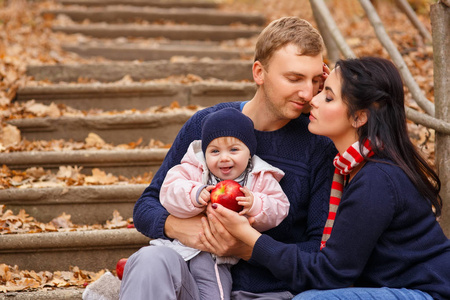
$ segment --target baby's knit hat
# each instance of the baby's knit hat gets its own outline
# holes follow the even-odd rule
[[[253,121],[238,110],[233,108],[225,108],[208,115],[202,120],[202,149],[204,153],[206,153],[206,149],[210,142],[219,137],[231,136],[240,140],[249,148],[251,157],[253,156],[256,150],[257,144],[254,128]]]

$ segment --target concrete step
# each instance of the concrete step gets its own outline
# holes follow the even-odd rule
[[[194,74],[204,79],[214,78],[227,81],[235,81],[244,80],[253,81],[252,71],[251,70],[253,62],[250,60],[196,60],[174,61],[160,60],[162,61],[134,62],[116,62],[102,63],[62,65],[28,65],[26,72],[27,76],[31,76],[36,80],[47,80],[51,82],[75,82],[81,77],[87,79],[93,79],[102,82],[112,82],[120,80],[126,75],[130,75],[135,81],[156,79],[161,78],[166,78],[170,76]]]
[[[150,172],[155,173],[159,168],[167,153],[168,149],[163,149],[153,148],[151,149],[110,150],[84,150],[62,151],[32,151],[20,152],[0,153],[0,160],[3,164],[7,165],[9,169],[23,171],[31,167],[42,167],[55,173],[58,171],[60,166],[75,166],[82,167],[81,174],[92,175],[92,168],[98,168],[105,172],[117,176],[121,175],[130,178]]]
[[[65,15],[77,23],[86,20],[93,22],[121,23],[128,22],[137,22],[146,21],[151,23],[156,22],[171,22],[187,24],[208,25],[228,25],[237,23],[241,24],[250,25],[263,26],[266,21],[264,15],[257,13],[246,13],[222,11],[217,9],[199,8],[194,7],[186,8],[170,8],[123,6],[119,7],[115,6],[108,6],[104,7],[90,7],[88,10],[84,7],[68,7],[57,9],[49,9],[40,11],[42,15]]]
[[[147,6],[168,8],[175,7],[188,7],[211,8],[219,8],[219,2],[211,0],[58,0],[59,3],[65,5],[75,5],[92,7],[93,6],[123,5],[142,6]]]
[[[62,46],[62,50],[75,53],[83,57],[91,58],[92,57],[103,57],[110,60],[122,61],[125,60],[139,60],[143,61],[160,60],[170,60],[173,56],[195,57],[199,58],[208,57],[214,59],[251,59],[253,55],[253,50],[239,49],[229,49],[215,46],[179,44],[152,44],[152,45],[99,43],[72,44],[67,44]]]
[[[27,101],[33,99],[41,103],[48,105],[52,103],[60,104],[64,104],[76,109],[85,110],[93,106],[96,108],[106,110],[127,110],[133,108],[139,110],[144,110],[150,107],[159,105],[166,106],[176,100],[180,106],[197,105],[207,107],[221,102],[240,101],[251,99],[255,91],[255,87],[254,83],[219,81],[221,82],[196,82],[188,84],[170,83],[135,83],[123,85],[119,84],[63,84],[44,86],[27,86],[19,88],[14,101],[21,102]]]
[[[21,270],[47,271],[68,270],[72,266],[78,266],[81,270],[96,271],[104,269],[115,270],[115,265],[120,258],[128,257],[142,247],[148,245],[150,239],[146,237],[133,228],[128,229],[94,230],[79,231],[52,232],[25,234],[6,234],[1,236],[2,241],[0,244],[0,255],[2,262],[8,265],[17,265]]]
[[[139,37],[146,38],[164,38],[172,40],[206,40],[215,41],[234,40],[240,38],[249,38],[257,35],[262,31],[262,27],[236,26],[197,25],[147,25],[125,24],[115,24],[94,23],[88,24],[55,25],[51,27],[53,31],[69,34],[82,34],[88,36],[99,38]]]
[[[58,288],[42,291],[31,291],[9,292],[0,294],[0,300],[62,300],[60,299],[69,300],[82,300],[82,294],[84,290],[83,288],[77,288],[69,287],[67,288]]]
[[[73,224],[88,225],[101,224],[105,224],[107,220],[111,220],[114,211],[117,210],[124,219],[132,218],[133,206],[148,184],[124,184],[122,185],[76,186],[61,186],[42,188],[12,188],[0,190],[0,198],[2,203],[15,214],[18,214],[21,209],[25,209],[26,212],[40,222],[47,223],[64,213],[69,214]]]
[[[150,114],[117,114],[117,115],[74,117],[70,116],[18,119],[13,119],[6,122],[15,126],[20,130],[22,137],[28,140],[72,139],[75,141],[83,141],[92,132],[98,134],[105,142],[115,144],[130,143],[138,140],[142,137],[142,144],[148,144],[151,139],[159,140],[166,144],[172,143],[178,132],[186,121],[193,115],[194,111],[183,110],[177,112]]]

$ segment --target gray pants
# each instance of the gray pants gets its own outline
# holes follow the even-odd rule
[[[169,248],[161,246],[150,246],[142,248],[128,259],[125,268],[121,286],[120,295],[121,300],[184,300],[197,300],[202,299],[196,280],[192,274],[187,263],[183,259],[177,252]],[[281,299],[285,300],[294,298],[292,294],[288,292],[256,294],[240,291],[234,291],[231,295],[231,299],[236,300],[247,300],[251,299],[266,300]],[[231,285],[231,280],[226,279],[225,275],[228,270],[220,271],[222,284],[226,284],[227,280]],[[223,290],[229,290],[231,288],[223,286]],[[209,300],[217,300],[221,298],[209,298]],[[194,269],[191,264],[191,269]]]
[[[222,294],[224,300],[229,300],[231,296],[232,283],[231,270],[230,272],[231,264],[219,264],[217,265],[211,254],[207,252],[201,252],[189,261],[188,264],[190,271],[196,282],[200,293],[200,300],[222,299]]]

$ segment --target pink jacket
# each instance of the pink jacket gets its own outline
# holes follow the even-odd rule
[[[175,166],[168,171],[160,191],[160,202],[168,211],[171,215],[181,218],[186,218],[194,216],[204,211],[205,206],[200,206],[196,200],[199,188],[204,187],[208,180],[209,174],[201,147],[201,141],[198,140],[191,143],[187,151],[180,164]],[[269,164],[260,158],[254,155],[252,159],[253,169],[248,177],[246,185],[254,196],[254,203],[247,215],[255,217],[254,228],[262,232],[270,229],[276,226],[288,215],[290,203],[279,184],[279,182],[284,175],[283,171]]]

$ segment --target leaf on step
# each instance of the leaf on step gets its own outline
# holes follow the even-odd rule
[[[92,169],[92,176],[86,176],[85,179],[85,183],[89,185],[94,185],[105,184],[103,185],[113,184],[118,182],[118,178],[110,173],[107,174],[103,171],[97,168],[93,168],[95,169]]]
[[[31,167],[33,168],[28,168],[25,172],[28,176],[32,177],[35,179],[41,178],[42,177],[46,175],[49,175],[49,173],[45,171],[42,167]]]
[[[80,179],[83,175],[80,173],[83,167],[73,166],[60,166],[56,176],[59,179],[69,179],[75,181],[79,181]]]
[[[85,139],[86,147],[93,147],[101,149],[106,143],[100,136],[95,133],[91,133],[93,132],[89,133],[87,138]]]
[[[67,214],[63,212],[62,215],[59,216],[53,219],[52,219],[50,223],[54,225],[57,228],[72,228],[74,227],[73,224],[70,219],[71,219],[71,215]]]
[[[178,102],[179,101],[173,101],[172,103],[171,101],[170,107],[171,109],[180,108],[180,106]]]
[[[25,111],[37,116],[38,117],[58,117],[62,114],[61,113],[58,107],[53,103],[50,105],[45,105],[41,103],[31,103],[31,104],[27,106]]]
[[[106,223],[106,227],[109,229],[125,227],[127,226],[128,222],[123,220],[123,218],[117,210],[114,210],[113,214],[113,218],[111,221],[107,220]]]
[[[8,124],[7,125],[2,128],[1,127],[0,136],[0,142],[4,147],[8,147],[19,144],[21,140],[21,134],[19,129],[15,126]]]

